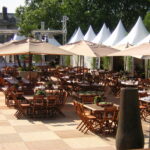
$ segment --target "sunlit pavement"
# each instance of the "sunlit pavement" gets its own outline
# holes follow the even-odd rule
[[[99,136],[89,132],[86,134],[84,134],[76,129],[76,127],[80,121],[76,115],[73,106],[70,101],[67,103],[64,109],[64,114],[65,112],[66,117],[59,116],[55,118],[47,119],[42,119],[34,120],[25,118],[23,119],[19,119],[18,121],[14,115],[16,111],[15,109],[6,107],[4,103],[4,97],[3,93],[0,93],[0,98],[1,96],[0,103],[0,150],[51,150],[101,150],[99,149],[106,150],[115,150],[115,137],[111,137]],[[145,148],[149,147],[148,146],[149,140],[149,124],[145,122],[142,121],[143,129],[144,129],[145,141]]]

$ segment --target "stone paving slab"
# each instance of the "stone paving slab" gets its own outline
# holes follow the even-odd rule
[[[56,150],[115,150],[115,137],[111,137],[99,136],[89,132],[86,134],[84,134],[76,129],[77,126],[80,121],[76,115],[73,107],[71,104],[67,104],[64,110],[66,117],[61,117],[50,119],[39,119],[35,120],[29,119],[17,119],[14,117],[15,109],[9,108],[2,106],[2,110],[0,105],[0,150]],[[149,147],[148,146],[149,138],[149,127],[148,123],[143,122],[143,125],[145,137],[145,148]],[[4,103],[4,97],[0,92],[0,101]]]

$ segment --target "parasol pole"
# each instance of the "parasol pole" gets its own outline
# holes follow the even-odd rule
[[[150,120],[148,121],[149,133],[149,139],[148,144],[148,148],[150,148]]]

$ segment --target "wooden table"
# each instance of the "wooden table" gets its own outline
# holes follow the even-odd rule
[[[138,85],[138,81],[130,80],[126,80],[128,81],[121,81],[121,85],[123,85],[125,87],[137,87]]]
[[[79,98],[82,102],[83,103],[94,103],[94,97],[100,95],[101,93],[97,91],[85,91],[87,92],[83,91],[79,91],[81,92],[77,92],[77,95],[76,93],[78,100]]]
[[[140,109],[142,118],[145,120],[147,120],[147,117],[150,116],[150,108],[149,110],[150,102],[150,96],[146,97],[142,97],[139,99],[141,102],[142,106],[141,107],[143,108]],[[143,106],[145,107],[142,107]]]
[[[7,77],[3,79],[5,80],[10,84],[18,84],[20,82],[15,78],[11,77]]]
[[[141,97],[139,100],[143,102],[150,103],[150,96],[146,97]]]
[[[64,117],[65,117],[65,115],[62,111],[60,107],[56,105],[55,104],[52,108],[54,112],[55,110],[55,113],[57,113]],[[34,98],[34,95],[27,95],[23,97],[30,103],[32,103]],[[48,97],[44,96],[44,101],[47,102],[47,98]],[[43,107],[45,107],[44,105]],[[53,96],[53,95],[52,94],[52,96]],[[58,100],[59,100],[59,99],[58,98]],[[56,99],[56,101],[57,101],[57,100]]]
[[[104,107],[98,106],[95,104],[84,104],[83,106],[88,109],[92,111],[93,112],[100,112],[104,111]]]

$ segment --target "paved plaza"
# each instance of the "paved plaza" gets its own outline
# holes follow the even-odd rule
[[[115,150],[115,137],[108,137],[96,135],[90,132],[89,131],[86,135],[76,129],[76,127],[80,121],[78,117],[76,115],[72,104],[69,100],[65,107],[64,110],[66,117],[59,116],[55,118],[42,120],[40,119],[36,120],[28,119],[21,119],[17,120],[14,114],[17,111],[13,108],[8,108],[4,103],[4,97],[3,93],[0,93],[0,146],[0,150],[51,150],[101,150],[99,149],[106,150]],[[149,127],[148,123],[142,122],[143,126],[145,135],[145,148],[147,148],[148,147]]]

